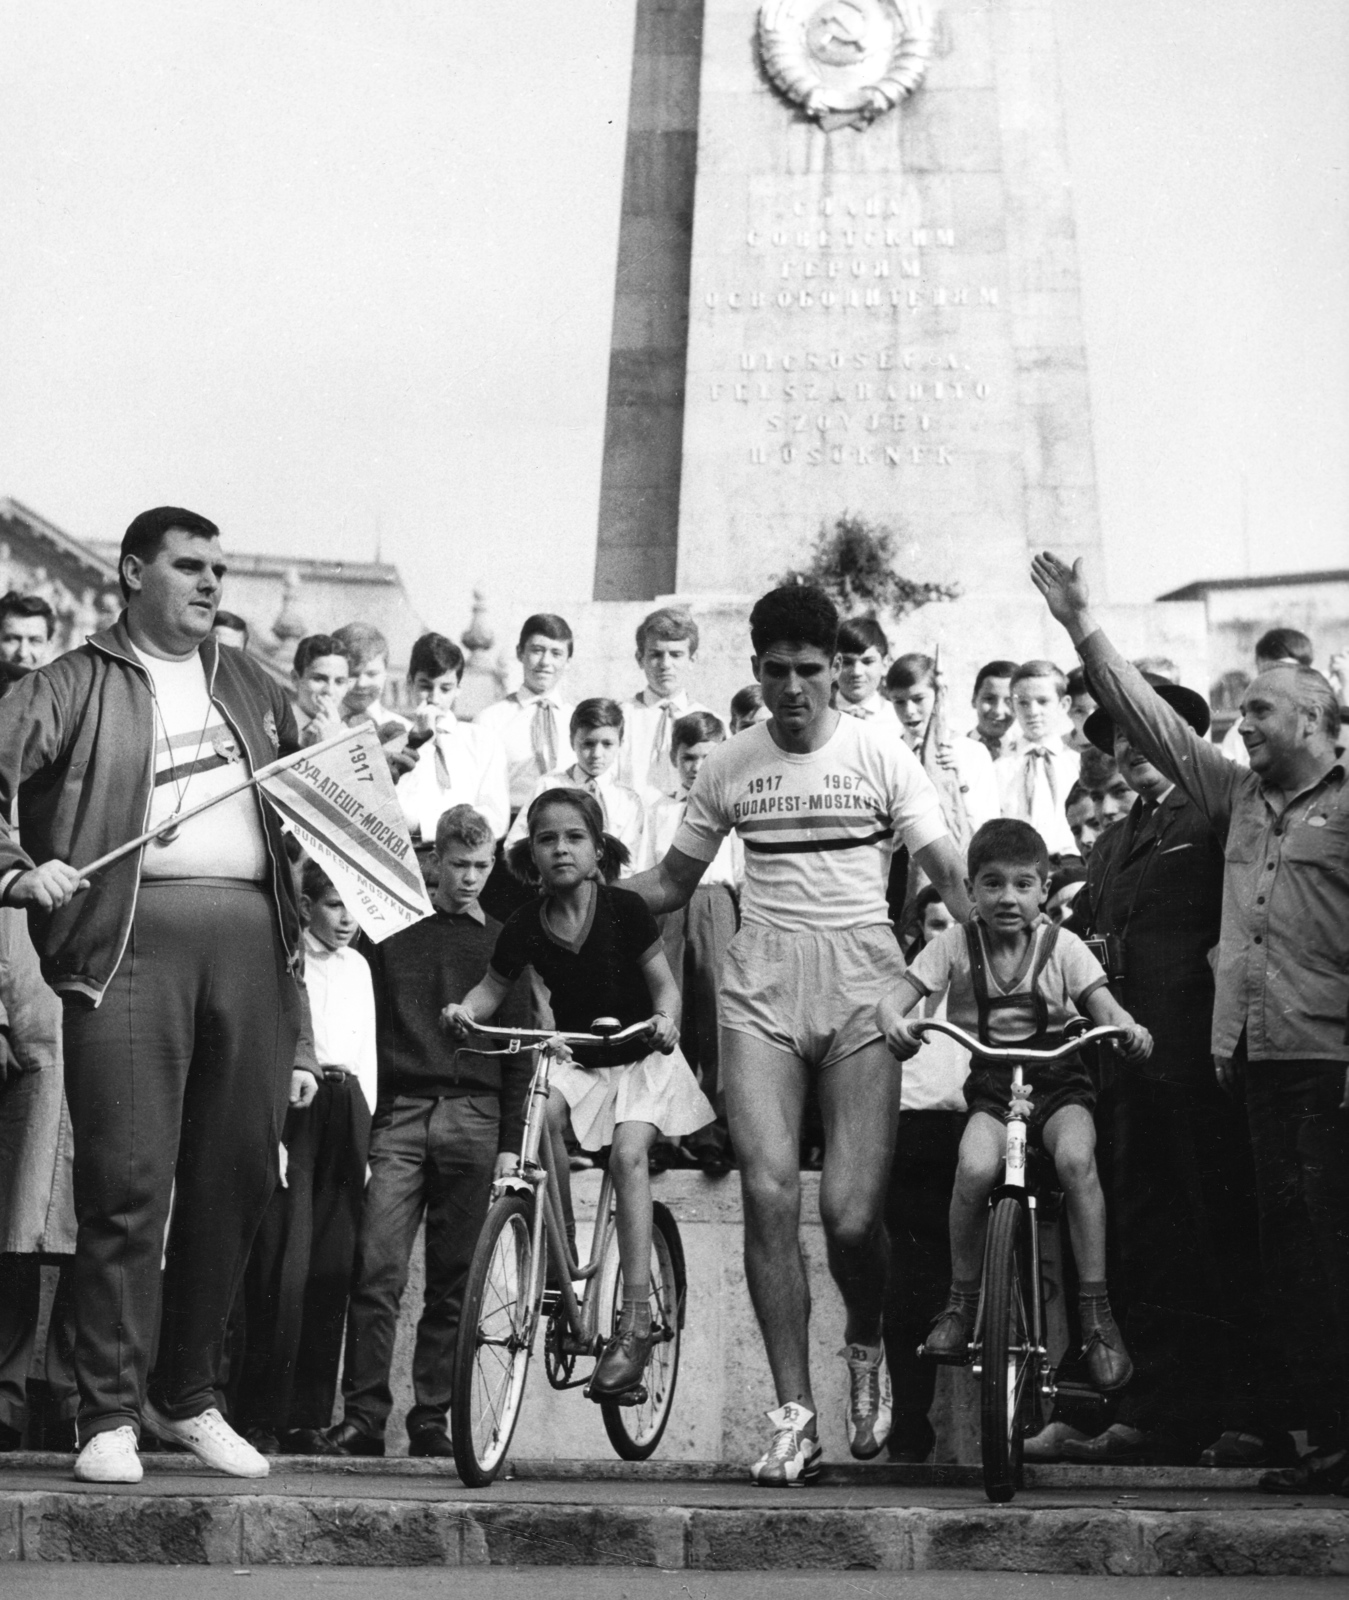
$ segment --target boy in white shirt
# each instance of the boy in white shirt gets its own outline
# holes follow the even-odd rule
[[[726,950],[738,927],[737,887],[744,872],[743,845],[733,833],[725,838],[687,904],[661,918],[662,935],[668,964],[682,993],[681,1046],[717,1116],[716,1122],[685,1139],[685,1146],[709,1175],[722,1176],[730,1167],[729,1139],[720,1076],[718,987]],[[722,722],[709,712],[693,712],[679,719],[673,729],[671,755],[680,779],[680,792],[674,796],[660,796],[651,806],[649,824],[653,861],[663,859],[683,821],[692,787],[707,757],[727,736]]]
[[[983,744],[953,738],[936,752],[939,775],[950,774],[951,782],[937,781],[947,825],[954,837],[969,837],[981,824],[1001,814],[1000,798],[991,758]],[[936,661],[922,653],[906,653],[895,659],[886,676],[886,687],[894,720],[906,745],[922,760],[937,699]],[[953,813],[957,795],[965,813],[962,827]]]
[[[877,1009],[888,1046],[901,1063],[916,1055],[922,1043],[908,1017],[931,999],[946,997],[948,1020],[989,1045],[1052,1049],[1062,1042],[1067,1022],[1078,1016],[1128,1030],[1118,1047],[1127,1061],[1142,1061],[1152,1052],[1152,1037],[1112,998],[1102,969],[1078,937],[1043,917],[1050,867],[1043,839],[1020,819],[999,818],[979,829],[968,850],[969,887],[976,914],[965,926],[952,926],[930,941]],[[1061,1062],[1029,1065],[1024,1078],[1033,1095],[1028,1135],[1056,1163],[1079,1280],[1079,1310],[1088,1380],[1104,1393],[1122,1387],[1132,1374],[1132,1363],[1108,1302],[1105,1204],[1095,1162],[1095,1082],[1077,1056]],[[969,1107],[949,1211],[952,1279],[948,1300],[924,1342],[929,1358],[964,1365],[975,1324],[988,1197],[999,1178],[1005,1153],[1011,1073],[980,1061],[970,1072],[962,1091]]]
[[[574,650],[572,629],[560,615],[540,613],[527,618],[520,631],[516,654],[524,673],[522,686],[480,711],[474,724],[498,737],[505,747],[509,786],[511,820],[530,800],[538,778],[564,764],[566,731],[574,706],[560,692]]]
[[[890,654],[889,641],[877,621],[871,617],[864,616],[846,620],[840,624],[838,642],[840,669],[838,680],[838,709],[857,718],[887,736],[893,735],[893,716],[881,688]]]
[[[1068,716],[1072,728],[1064,736],[1065,745],[1080,756],[1092,746],[1083,731],[1088,718],[1097,708],[1097,702],[1092,694],[1083,668],[1076,666],[1068,672],[1066,680],[1069,699]]]
[[[293,676],[297,725],[302,745],[309,746],[341,733],[344,727],[343,701],[351,682],[351,667],[347,648],[334,635],[314,634],[300,640],[293,659]]]
[[[527,835],[528,806],[536,796],[559,786],[585,789],[598,799],[608,831],[628,848],[630,859],[619,875],[626,877],[644,869],[652,860],[648,835],[648,805],[660,797],[650,790],[643,793],[618,780],[616,765],[624,730],[624,713],[615,701],[603,698],[583,700],[571,715],[568,729],[575,761],[571,764],[541,775],[516,815],[506,839],[506,849]]]
[[[351,680],[343,702],[344,719],[351,727],[367,720],[377,726],[382,744],[386,745],[410,729],[409,720],[381,703],[388,679],[389,645],[381,631],[367,623],[353,622],[336,629],[333,636],[344,649],[350,662]]]
[[[283,1130],[283,1184],[274,1195],[257,1236],[245,1278],[246,1346],[239,1386],[238,1424],[262,1453],[325,1453],[315,1440],[332,1416],[365,1180],[371,1123],[376,1096],[376,1022],[371,972],[363,957],[350,947],[357,923],[317,862],[304,863],[299,904],[304,924],[305,982],[322,1082],[311,1106],[289,1110]]]
[[[752,683],[737,690],[731,699],[729,709],[730,715],[729,726],[731,736],[736,735],[761,722],[769,720],[770,714],[763,701],[761,689],[757,683]]]
[[[1017,663],[1001,659],[988,662],[977,673],[971,702],[976,716],[976,727],[967,735],[968,739],[982,744],[994,761],[1013,750],[1017,741],[1017,732],[1011,700],[1011,678],[1017,667]]]
[[[1078,853],[1064,810],[1066,798],[1079,775],[1079,754],[1067,748],[1060,732],[1070,707],[1065,674],[1051,661],[1036,659],[1018,665],[1011,679],[1012,704],[1019,735],[1017,749],[995,762],[1003,816],[1028,821],[1043,838],[1052,859]]]
[[[466,803],[485,816],[499,839],[509,825],[509,795],[504,745],[490,730],[477,724],[460,723],[453,712],[464,672],[464,654],[453,641],[437,633],[427,633],[415,642],[410,656],[408,675],[415,707],[408,740],[409,750],[417,755],[416,765],[397,782],[396,791],[414,838],[430,847],[441,813],[454,806]]]
[[[676,608],[661,608],[645,617],[636,632],[636,660],[646,676],[646,686],[623,705],[625,726],[618,773],[619,779],[638,792],[648,787],[668,796],[679,792],[679,779],[669,754],[674,723],[689,712],[709,709],[691,699],[684,684],[697,654],[700,633],[690,613]]]

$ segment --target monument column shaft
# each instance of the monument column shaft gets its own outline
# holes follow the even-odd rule
[[[1075,237],[1064,142],[1051,0],[950,0],[937,14],[935,46],[924,84],[865,128],[825,129],[771,86],[758,65],[754,7],[745,0],[702,0],[700,86],[680,102],[698,106],[678,487],[677,564],[667,580],[670,479],[668,421],[675,408],[668,315],[659,342],[621,345],[623,421],[645,427],[645,478],[618,495],[610,471],[618,427],[612,374],[598,571],[624,551],[628,575],[641,571],[682,593],[752,593],[804,556],[818,528],[848,510],[901,527],[911,577],[959,582],[970,595],[1022,592],[1028,551],[1046,544],[1086,557],[1098,585],[1103,578]],[[611,374],[620,371],[619,316]]]
[[[594,591],[596,600],[637,600],[672,591],[675,582],[688,324],[689,268],[693,220],[702,47],[703,0],[637,0],[633,65],[619,241]]]

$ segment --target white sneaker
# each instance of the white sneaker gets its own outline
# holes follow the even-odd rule
[[[802,1486],[816,1481],[821,1470],[822,1448],[817,1439],[807,1436],[803,1431],[814,1418],[814,1412],[794,1402],[788,1402],[776,1410],[765,1414],[776,1430],[768,1449],[751,1467],[751,1477],[756,1484],[769,1487]]]
[[[138,1454],[135,1430],[128,1424],[93,1435],[79,1452],[74,1467],[74,1476],[79,1481],[95,1483],[139,1483],[143,1476],[143,1467]]]
[[[267,1459],[227,1424],[218,1409],[212,1408],[190,1419],[175,1421],[164,1416],[147,1401],[144,1407],[143,1420],[161,1439],[182,1443],[207,1466],[229,1475],[247,1478],[267,1477],[270,1469]]]
[[[846,1413],[846,1428],[851,1453],[856,1459],[869,1460],[879,1454],[890,1434],[892,1422],[891,1389],[883,1346],[872,1347],[855,1344],[844,1347],[839,1353],[847,1362],[849,1373],[849,1395]]]

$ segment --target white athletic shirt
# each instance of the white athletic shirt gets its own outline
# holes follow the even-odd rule
[[[809,754],[785,753],[773,741],[768,723],[758,724],[720,744],[709,756],[694,785],[673,847],[701,861],[713,860],[725,835],[735,828],[746,850],[741,908],[743,920],[791,930],[852,929],[889,923],[885,884],[897,839],[914,853],[947,833],[937,792],[910,751],[892,741],[879,739],[855,718],[841,715],[834,733],[820,749]]]
[[[249,772],[239,743],[208,695],[204,665],[198,653],[183,661],[165,660],[136,651],[136,655],[151,677],[155,700],[155,776],[148,827],[167,821],[181,803],[184,811],[241,781]],[[144,848],[141,878],[220,877],[259,881],[267,876],[268,855],[255,793],[247,790],[183,823],[177,836],[165,846],[153,841]]]
[[[377,1091],[376,1012],[370,968],[365,959],[349,946],[331,950],[307,930],[303,939],[305,951],[304,984],[310,1004],[316,1058],[321,1066],[341,1067],[355,1075],[372,1114],[376,1108]]]

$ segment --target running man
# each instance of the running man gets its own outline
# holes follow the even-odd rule
[[[938,795],[914,756],[896,740],[881,741],[862,723],[829,707],[839,670],[837,611],[820,589],[793,584],[764,595],[751,612],[752,667],[771,717],[715,749],[702,767],[673,843],[657,867],[628,881],[657,915],[684,907],[728,832],[736,829],[747,852],[741,927],[727,953],[720,992],[723,1082],[731,1135],[742,1176],[746,1274],[778,1398],[772,1442],[750,1472],[760,1485],[804,1485],[819,1476],[821,1457],[808,1357],[809,1292],[799,1239],[799,1134],[807,1087],[814,1072],[827,1135],[819,1201],[831,1270],[847,1309],[844,1351],[851,1375],[846,1434],[855,1457],[877,1456],[890,1430],[890,1398],[880,1333],[889,1254],[882,1218],[898,1115],[900,1084],[876,1021],[877,1003],[905,969],[886,911],[886,882],[895,843],[904,842],[958,919],[969,917],[963,865],[943,821]]]

